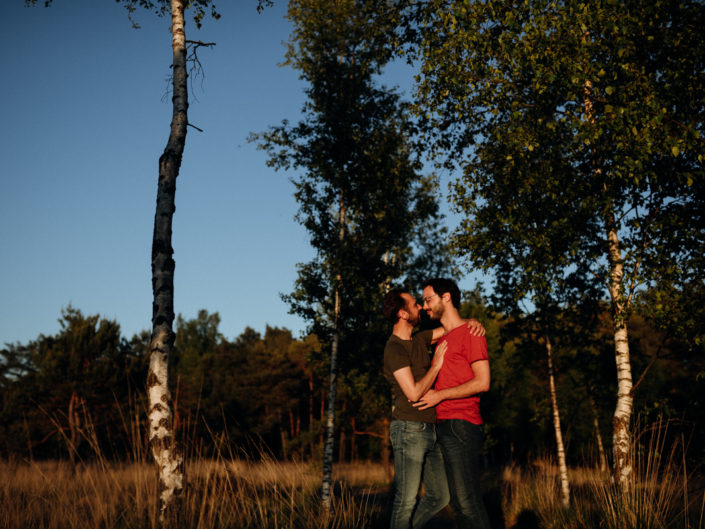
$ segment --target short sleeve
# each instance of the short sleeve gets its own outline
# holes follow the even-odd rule
[[[487,344],[485,337],[469,335],[467,355],[468,363],[471,364],[477,361],[489,359],[488,355]]]
[[[390,373],[392,373],[404,367],[410,367],[411,365],[410,351],[401,343],[397,342],[392,342],[385,348],[384,359],[385,366]]]

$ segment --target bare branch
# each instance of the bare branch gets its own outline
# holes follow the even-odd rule
[[[187,63],[190,63],[189,76],[191,79],[191,88],[192,94],[197,101],[193,87],[193,79],[199,77],[201,78],[201,87],[203,90],[203,82],[205,79],[205,74],[201,63],[198,57],[197,52],[198,48],[203,47],[212,47],[216,45],[214,42],[208,43],[200,41],[186,40],[187,48],[190,52],[187,57]]]

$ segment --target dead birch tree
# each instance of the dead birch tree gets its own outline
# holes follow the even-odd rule
[[[163,523],[168,511],[173,511],[184,486],[184,463],[183,454],[177,445],[174,434],[172,404],[169,386],[169,361],[175,338],[173,329],[174,313],[174,268],[172,237],[172,224],[175,207],[176,180],[178,176],[185,145],[188,122],[188,99],[184,10],[184,0],[171,0],[171,10],[173,111],[170,132],[166,147],[159,160],[159,175],[152,247],[152,267],[153,307],[149,368],[147,380],[149,439],[152,454],[157,465],[159,489],[159,518]]]

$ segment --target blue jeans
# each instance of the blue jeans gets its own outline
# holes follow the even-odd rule
[[[450,503],[455,513],[459,529],[490,529],[489,519],[484,505],[480,485],[480,476],[481,472],[480,459],[483,440],[483,427],[460,419],[443,420],[437,425],[439,442],[443,453],[450,492]]]
[[[435,425],[422,422],[393,420],[390,426],[390,437],[394,452],[395,482],[395,493],[391,523],[391,529],[399,529],[420,528],[449,502],[449,493],[443,458],[437,440]],[[417,496],[422,480],[425,487],[425,494],[417,503]]]

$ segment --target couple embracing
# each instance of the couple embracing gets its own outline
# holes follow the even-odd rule
[[[394,326],[384,351],[384,375],[392,386],[394,401],[390,434],[394,454],[395,484],[391,529],[419,529],[447,504],[452,505],[459,528],[486,529],[490,527],[480,488],[480,454],[483,438],[479,395],[490,388],[490,370],[484,328],[475,320],[464,320],[459,316],[460,292],[455,282],[444,278],[435,278],[426,282],[423,289],[423,308],[411,294],[401,290],[393,290],[384,295],[384,317]],[[440,320],[442,327],[413,334],[413,330],[420,322],[422,308],[434,320]],[[417,495],[422,481],[426,492],[417,502]],[[437,343],[432,361],[428,351],[431,343]]]

